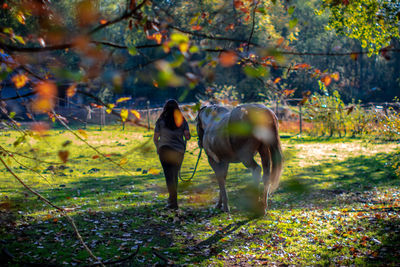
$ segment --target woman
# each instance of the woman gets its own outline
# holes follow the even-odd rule
[[[163,168],[169,195],[167,208],[174,209],[178,209],[177,198],[178,175],[183,159],[186,146],[186,141],[190,139],[190,133],[187,121],[184,118],[176,100],[170,98],[166,103],[161,114],[156,123],[154,135],[153,139]]]

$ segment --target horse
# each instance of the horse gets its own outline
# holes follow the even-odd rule
[[[228,169],[230,163],[242,163],[251,170],[254,183],[257,189],[260,182],[261,174],[261,168],[254,159],[257,152],[260,154],[263,170],[263,181],[264,185],[263,202],[266,207],[268,194],[278,187],[280,178],[283,168],[283,157],[280,139],[278,131],[278,121],[276,116],[273,111],[261,104],[244,104],[233,108],[219,105],[211,105],[202,107],[198,112],[197,117],[197,131],[199,139],[199,147],[204,149],[207,155],[209,163],[214,172],[218,182],[220,192],[218,203],[215,207],[229,213],[228,198],[225,186]]]

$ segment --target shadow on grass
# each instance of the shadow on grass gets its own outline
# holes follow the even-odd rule
[[[124,257],[133,253],[139,245],[139,254],[128,264],[138,266],[142,265],[167,264],[174,262],[178,264],[199,264],[240,243],[248,243],[248,237],[237,234],[235,242],[227,242],[222,240],[253,220],[250,210],[254,202],[254,192],[248,189],[248,185],[252,183],[251,174],[244,170],[229,174],[227,187],[233,212],[246,213],[251,215],[234,222],[223,217],[226,216],[213,209],[213,199],[217,197],[217,184],[207,177],[212,173],[208,170],[200,170],[193,183],[179,183],[181,211],[177,212],[165,210],[166,198],[165,182],[162,175],[153,175],[90,177],[54,190],[43,191],[43,195],[50,195],[52,200],[58,205],[65,206],[75,203],[80,206],[73,215],[84,239],[97,255],[101,255],[104,259],[116,256]],[[391,154],[386,155],[380,154],[373,157],[360,156],[343,161],[327,162],[303,169],[282,182],[280,188],[275,194],[272,208],[280,210],[295,208],[303,208],[306,201],[323,209],[340,204],[339,195],[345,193],[355,193],[369,190],[376,186],[385,186],[398,185],[399,181],[394,179],[393,171],[384,164],[390,160]],[[41,220],[29,219],[2,237],[5,245],[17,258],[24,261],[53,263],[84,264],[87,254],[76,240],[72,229],[67,222],[56,213]],[[381,221],[373,222],[378,237],[384,234],[387,230],[394,231],[399,222],[390,223]],[[385,248],[388,252],[398,253],[391,248],[388,240],[376,249]],[[32,206],[32,213],[43,208]],[[102,206],[102,211],[95,212],[97,205]],[[362,202],[362,197],[351,200]],[[193,200],[194,196],[201,196],[206,199],[197,198]],[[221,223],[216,223],[214,219],[220,219]],[[188,171],[182,175],[188,175],[192,172]]]

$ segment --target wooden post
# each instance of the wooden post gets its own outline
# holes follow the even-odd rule
[[[99,108],[100,115],[99,113],[100,125],[99,123],[100,126],[99,130],[102,131],[102,112],[103,108],[101,108],[100,110]]]
[[[101,126],[105,127],[105,108],[104,106],[101,110]]]
[[[302,106],[300,103],[299,108],[299,126],[300,136],[302,133]]]
[[[148,130],[150,130],[150,109],[149,111],[150,107],[150,102],[151,101],[147,100],[147,118],[148,126]]]

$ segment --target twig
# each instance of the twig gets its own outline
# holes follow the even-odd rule
[[[12,158],[15,162],[24,168],[25,168],[35,173],[41,177],[52,187],[52,185],[47,179],[47,178],[38,172],[27,166],[21,163],[16,159],[14,158],[16,157],[12,157],[12,154],[8,151],[5,149],[0,145],[0,149],[4,151],[4,152],[8,154],[8,156]],[[53,179],[54,181],[54,178]]]
[[[255,25],[255,13],[259,3],[259,2],[258,0],[255,4],[252,14],[252,26],[251,31],[247,44],[248,44],[247,47],[247,52],[249,51],[251,40],[254,33]]]
[[[96,260],[101,266],[105,266],[93,253],[88,246],[87,246],[75,224],[74,220],[68,215],[65,209],[58,206],[54,204],[46,198],[31,188],[20,179],[10,168],[3,159],[4,158],[0,157],[1,162],[5,167],[19,183],[20,183],[30,192],[36,196],[44,202],[57,210],[64,216],[68,219],[72,226],[74,230],[74,231],[82,245],[92,258]]]

